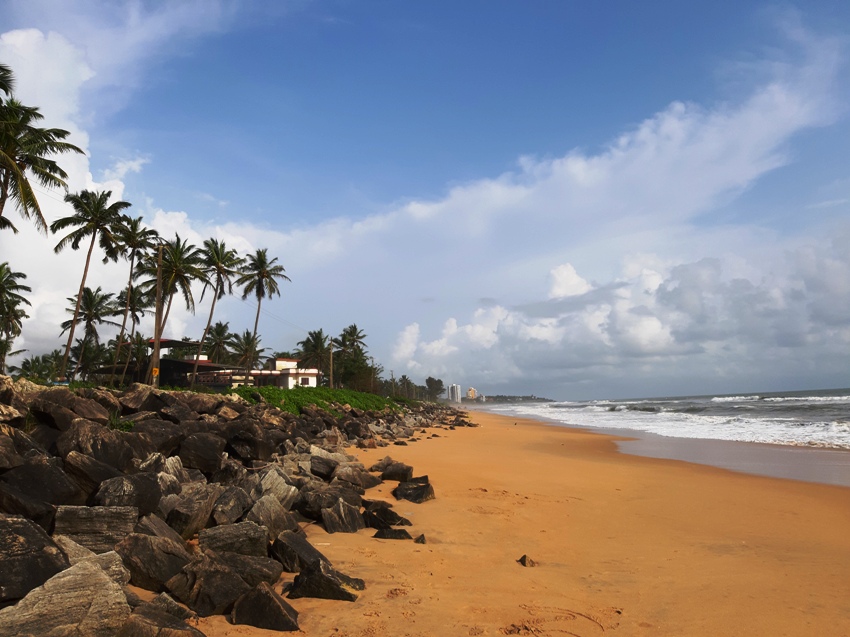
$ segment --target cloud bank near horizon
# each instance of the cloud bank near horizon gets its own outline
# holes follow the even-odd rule
[[[263,246],[280,258],[292,280],[267,310],[306,328],[335,331],[354,321],[366,328],[373,353],[386,367],[420,380],[430,375],[495,393],[532,391],[557,397],[689,393],[699,386],[705,391],[776,386],[804,376],[813,384],[838,382],[845,370],[850,334],[850,223],[810,221],[805,232],[789,236],[778,229],[750,223],[720,223],[713,215],[768,174],[792,162],[795,137],[812,128],[827,126],[841,114],[835,91],[844,54],[836,41],[815,36],[788,24],[785,60],[766,59],[754,70],[750,92],[738,101],[709,104],[673,102],[595,152],[574,149],[557,158],[519,157],[515,170],[451,187],[442,198],[389,204],[383,212],[363,217],[342,216],[315,224],[292,216],[275,225],[242,219],[222,223],[196,217],[138,193],[132,209],[167,238],[177,233],[198,243],[213,235],[244,253]],[[122,14],[96,45],[83,49],[59,31],[25,30],[0,34],[0,55],[16,72],[22,101],[39,105],[51,124],[73,130],[75,143],[88,146],[88,116],[78,109],[88,92],[142,90],[119,78],[144,75],[147,45],[170,38],[174,23],[138,5],[136,14]],[[19,345],[36,354],[59,346],[58,325],[80,278],[83,254],[50,252],[58,238],[43,238],[21,220],[19,237],[0,236],[1,258],[29,275],[33,306]],[[72,188],[106,188],[122,199],[128,174],[143,182],[145,166],[157,157],[144,150],[119,159],[96,180],[85,157],[66,162]],[[89,284],[116,291],[126,278],[123,264],[96,265]],[[305,335],[266,321],[264,344],[274,350],[289,349]],[[236,331],[252,325],[253,310],[234,300],[222,304],[220,317]],[[199,333],[205,316],[175,309],[167,337]],[[223,2],[215,18],[196,27],[195,37],[225,27],[230,9]],[[57,194],[42,199],[49,221],[69,213]],[[108,56],[109,42],[130,38],[120,55]],[[171,18],[185,25],[195,15],[190,5]],[[57,73],[36,73],[57,63]],[[93,29],[90,16],[74,14]]]

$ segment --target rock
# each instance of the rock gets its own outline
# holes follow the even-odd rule
[[[107,390],[102,388],[81,388],[76,390],[79,397],[95,401],[110,414],[120,413],[121,409],[121,405],[118,399],[114,394]]]
[[[132,614],[117,634],[117,637],[205,637],[205,634],[152,604],[141,604]]]
[[[60,456],[64,458],[72,451],[77,451],[115,468],[120,471],[125,470],[129,465],[133,457],[133,450],[120,433],[96,423],[84,420],[75,420],[73,424],[56,440],[56,446]]]
[[[294,579],[292,587],[287,596],[292,599],[306,597],[350,601],[356,601],[358,597],[355,591],[361,591],[365,589],[365,584],[363,580],[347,576],[335,570],[326,561],[318,561],[307,565]]]
[[[237,573],[218,560],[214,559],[214,553],[209,553],[201,560],[187,564],[183,569],[166,582],[166,587],[176,598],[203,617],[230,612],[236,600],[252,589]]]
[[[134,383],[118,398],[124,412],[132,413],[144,411],[149,411],[158,412],[169,404],[162,398],[162,393],[150,386]]]
[[[165,420],[166,420],[179,424],[186,422],[199,420],[200,416],[198,413],[184,405],[178,404],[163,408],[159,412],[160,416]]]
[[[255,490],[255,498],[258,499],[266,495],[273,495],[278,501],[284,509],[289,510],[295,502],[299,494],[298,489],[287,483],[285,475],[280,467],[276,465],[271,465],[263,470],[260,474],[260,482],[258,486]]]
[[[0,603],[22,598],[32,590],[43,584],[51,577],[70,566],[69,560],[52,539],[47,535],[43,529],[31,521],[18,516],[0,515]]]
[[[217,525],[232,524],[242,517],[244,513],[252,507],[254,502],[245,490],[237,486],[231,486],[226,488],[217,500],[214,506],[212,514],[213,519]]]
[[[436,498],[432,484],[419,484],[411,482],[400,482],[398,486],[392,491],[393,496],[399,500],[403,499],[418,504]]]
[[[198,617],[196,613],[178,603],[170,596],[166,593],[161,593],[150,602],[151,606],[176,618],[182,621],[194,620]]]
[[[0,477],[1,481],[13,487],[30,498],[55,505],[81,505],[85,503],[86,497],[77,483],[70,478],[60,467],[61,463],[60,459],[41,456],[26,458],[25,464],[6,471]]]
[[[121,506],[137,508],[140,515],[148,515],[157,509],[160,499],[163,495],[156,475],[148,473],[140,473],[134,475],[111,478],[102,482],[99,489],[94,497],[94,504],[102,506]]]
[[[339,464],[336,460],[320,456],[313,455],[310,459],[311,465],[311,472],[315,475],[325,480],[329,481],[333,474]]]
[[[232,421],[227,425],[224,434],[227,444],[227,450],[229,454],[246,462],[254,460],[268,461],[274,449],[269,442],[264,429],[257,420],[244,416]]]
[[[183,430],[179,425],[159,419],[156,413],[150,413],[151,418],[146,418],[137,422],[133,428],[133,432],[139,434],[143,434],[149,437],[156,450],[166,456],[168,456],[177,450],[182,441],[185,437]],[[136,417],[142,417],[138,413]],[[132,420],[132,416],[127,419]]]
[[[102,553],[113,550],[114,546],[132,532],[138,518],[138,510],[133,507],[106,507],[60,506],[56,512],[54,533],[68,536],[74,541],[84,547],[96,553]]]
[[[355,533],[366,526],[363,517],[360,512],[359,507],[355,507],[346,503],[340,498],[334,506],[329,508],[323,509],[321,513],[324,526],[327,532],[332,534],[337,532],[350,533]]]
[[[46,531],[52,528],[55,515],[55,507],[43,501],[30,497],[14,487],[0,481],[0,513],[21,516],[33,521]]]
[[[77,451],[70,451],[65,458],[65,472],[76,481],[88,498],[98,491],[102,482],[122,475],[120,471],[112,466]]]
[[[271,556],[281,563],[285,572],[298,573],[311,564],[321,561],[331,565],[330,561],[322,553],[312,546],[306,538],[292,531],[283,531],[273,542],[270,551]]]
[[[266,556],[252,556],[223,551],[224,552],[215,552],[215,558],[233,570],[250,586],[255,586],[263,582],[275,584],[281,576],[283,569],[279,562]]]
[[[410,526],[411,522],[407,519],[397,514],[387,502],[376,502],[364,503],[366,509],[363,514],[364,521],[367,527],[378,529],[386,529],[395,526]]]
[[[393,461],[382,470],[381,476],[382,480],[392,480],[402,482],[410,481],[413,476],[413,468],[407,464]]]
[[[164,521],[156,515],[147,515],[140,519],[134,528],[134,532],[168,539],[182,546],[186,546],[182,537]]]
[[[165,583],[191,561],[192,557],[185,549],[183,545],[166,538],[134,533],[129,535],[116,545],[115,549],[130,573],[131,583],[142,588],[156,592],[163,590]]]
[[[338,466],[333,475],[333,479],[347,482],[357,487],[364,489],[372,488],[382,483],[382,479],[367,472],[361,467],[356,466],[349,464]]]
[[[121,587],[115,582],[97,565],[83,561],[59,573],[31,592],[16,605],[0,610],[0,637],[48,635],[65,635],[76,637],[113,637],[129,616],[130,608]]]
[[[371,537],[381,539],[402,540],[413,539],[409,532],[403,529],[384,528],[376,531],[376,533]]]
[[[298,631],[298,612],[282,598],[266,583],[262,583],[241,597],[235,602],[231,616],[232,623],[246,625],[269,630],[284,631]]]
[[[344,483],[336,484],[313,488],[306,486],[302,488],[300,500],[296,503],[295,508],[306,517],[315,520],[320,520],[322,509],[333,507],[341,497],[346,503],[359,508],[363,499],[358,493]]]
[[[195,534],[206,526],[216,501],[224,489],[218,485],[209,485],[201,483],[188,483],[183,489],[180,495],[167,497],[177,498],[175,505],[167,515],[167,523],[179,533],[186,540],[191,539]]]
[[[24,459],[20,456],[15,448],[12,438],[0,433],[0,472],[19,466],[24,465]],[[0,422],[2,422],[3,415],[2,410],[4,406],[0,405]]]
[[[213,550],[217,552],[227,551],[245,555],[264,557],[268,555],[269,536],[267,528],[259,525],[252,521],[246,521],[235,524],[215,527],[201,530],[198,538],[200,548],[204,551]]]
[[[37,421],[37,422],[61,431],[65,431],[70,428],[74,420],[80,418],[75,412],[68,408],[39,396],[30,401],[30,413]]]
[[[222,464],[222,454],[227,442],[219,436],[209,433],[195,433],[186,437],[180,444],[179,455],[185,467],[197,469],[205,473],[212,473],[218,470]]]
[[[534,567],[538,564],[533,559],[526,555],[523,555],[516,561],[521,565],[525,567]]]
[[[117,583],[123,587],[130,582],[130,573],[124,566],[120,556],[114,550],[99,555],[80,545],[67,536],[57,535],[52,538],[56,544],[65,555],[72,566],[83,561],[89,561],[99,566]]]
[[[426,544],[426,538],[424,534],[422,534],[414,538],[414,543],[421,544]]]
[[[171,395],[188,408],[199,414],[215,414],[218,409],[224,404],[221,396],[214,394],[209,394],[179,391],[180,392],[170,392]]]
[[[55,543],[67,558],[70,565],[74,565],[80,561],[97,556],[94,552],[78,544],[69,537],[64,535],[56,534],[52,538]]]
[[[245,517],[246,520],[253,522],[266,528],[268,533],[268,540],[270,541],[277,537],[280,533],[286,530],[296,531],[300,530],[298,523],[294,516],[285,510],[274,496],[270,495],[266,495],[259,499],[253,506]]]

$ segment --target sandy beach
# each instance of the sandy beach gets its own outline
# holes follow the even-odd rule
[[[342,572],[366,580],[367,589],[355,603],[294,599],[303,633],[310,636],[449,635],[766,635],[850,635],[850,488],[741,474],[706,466],[620,454],[612,437],[479,412],[469,415],[480,427],[452,431],[408,445],[357,452],[367,466],[386,455],[414,466],[414,475],[429,474],[438,498],[420,505],[396,502],[395,509],[413,522],[412,535],[424,533],[428,544],[373,539],[371,528],[352,535],[327,533],[317,525],[307,529],[310,539]],[[200,628],[211,637],[280,634],[226,623],[222,616],[201,620]],[[369,491],[367,497],[393,500],[389,483]],[[516,562],[526,554],[538,564],[530,569]]]

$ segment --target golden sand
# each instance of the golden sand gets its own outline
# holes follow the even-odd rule
[[[307,636],[572,635],[828,636],[850,636],[850,489],[746,475],[705,466],[619,454],[612,437],[474,411],[470,416],[481,427],[455,430],[411,445],[357,452],[367,466],[387,454],[414,467],[414,475],[429,474],[438,499],[420,505],[393,501],[390,482],[368,492],[367,497],[392,501],[396,511],[413,521],[412,534],[424,533],[428,544],[374,539],[371,528],[355,534],[326,534],[319,525],[307,528],[311,541],[345,574],[366,580],[367,588],[355,603],[302,599],[291,601],[300,614],[301,629]],[[202,619],[199,627],[211,637],[273,635],[278,633],[228,624],[222,617]],[[525,554],[538,564],[527,568],[516,562]]]

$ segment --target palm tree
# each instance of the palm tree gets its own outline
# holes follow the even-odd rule
[[[227,361],[230,356],[230,352],[228,348],[233,336],[229,331],[229,323],[216,322],[210,329],[207,335],[205,346],[207,354],[212,362],[219,363]]]
[[[136,330],[140,321],[149,311],[154,304],[153,296],[149,293],[137,287],[127,288],[124,289],[119,296],[119,301],[122,297],[127,300],[125,304],[127,308],[126,311],[129,315],[131,323],[131,330],[126,344],[132,347],[135,341],[136,334]],[[125,362],[119,384],[123,385],[127,370],[132,356],[128,352]]]
[[[0,264],[0,374],[4,373],[6,357],[15,353],[11,349],[13,340],[21,334],[22,320],[28,317],[22,306],[32,304],[20,293],[31,292],[31,287],[19,282],[27,278],[25,273],[12,271],[7,261]]]
[[[6,65],[0,64],[0,91],[6,94],[7,97],[12,94],[14,86],[14,79],[12,69]]]
[[[66,179],[68,175],[50,156],[72,152],[84,154],[80,148],[64,140],[71,134],[67,130],[38,128],[36,124],[44,118],[37,108],[25,106],[11,97],[0,102],[0,229],[17,230],[11,222],[3,216],[7,202],[11,200],[17,204],[17,208],[22,217],[32,220],[39,230],[46,232],[47,226],[30,181],[31,176],[43,187],[67,189]],[[5,78],[0,78],[0,89],[8,93],[11,77],[4,69]]]
[[[237,280],[237,285],[244,286],[242,298],[244,301],[250,295],[255,295],[257,302],[257,310],[253,333],[254,338],[256,339],[259,318],[263,298],[281,294],[277,279],[291,281],[285,274],[285,268],[281,265],[276,265],[277,257],[269,260],[266,249],[258,249],[254,255],[249,255],[246,265],[243,270],[244,274]]]
[[[305,367],[312,367],[318,369],[324,374],[328,367],[330,356],[330,346],[328,336],[324,334],[323,329],[313,331],[309,331],[307,337],[296,344],[301,348],[299,364]]]
[[[162,256],[162,291],[167,300],[166,308],[158,330],[161,339],[171,310],[174,297],[178,292],[182,295],[188,310],[194,313],[195,305],[191,287],[197,281],[207,284],[207,277],[201,262],[202,252],[186,240],[182,240],[177,233],[175,239],[161,244]],[[155,289],[158,263],[158,253],[151,253],[140,260],[136,275],[149,277],[141,285],[148,291]]]
[[[121,255],[129,261],[129,273],[127,287],[122,296],[125,300],[124,312],[115,350],[113,365],[113,371],[110,377],[110,385],[114,379],[114,370],[118,363],[125,333],[127,319],[130,312],[130,304],[134,294],[133,280],[136,258],[141,254],[153,248],[159,236],[156,231],[142,225],[142,217],[132,218],[125,216],[122,222],[117,225],[115,233],[115,241],[113,247],[113,256]]]
[[[225,294],[232,294],[233,283],[232,279],[240,274],[240,269],[244,262],[235,250],[226,248],[225,242],[214,239],[206,239],[201,252],[201,264],[207,276],[207,280],[202,293],[202,298],[208,287],[212,289],[212,301],[208,321],[199,344],[192,375],[191,387],[194,388],[199,359],[203,349],[205,340],[210,329],[217,300],[223,298]]]
[[[229,345],[234,357],[236,365],[249,369],[253,369],[254,362],[258,360],[265,349],[259,347],[260,339],[253,335],[247,329],[241,334],[232,334]]]
[[[77,228],[61,239],[53,251],[59,253],[69,244],[73,250],[79,249],[81,241],[87,237],[92,236],[88,251],[77,299],[77,304],[71,324],[63,362],[60,371],[61,377],[66,374],[68,360],[79,313],[92,253],[99,237],[101,247],[107,255],[106,260],[114,253],[115,237],[116,232],[123,219],[122,211],[132,205],[124,200],[108,204],[112,191],[95,192],[85,190],[77,194],[66,195],[65,201],[71,204],[75,214],[60,219],[51,224],[50,229],[53,233],[73,227]]]
[[[77,365],[72,375],[76,375],[85,354],[86,346],[92,344],[96,346],[100,344],[100,338],[96,327],[106,325],[118,326],[118,323],[109,319],[121,313],[114,301],[114,293],[103,293],[99,286],[95,291],[87,287],[83,289],[82,300],[69,296],[68,301],[74,304],[74,309],[69,307],[65,311],[74,315],[73,319],[61,323],[62,330],[61,334],[68,330],[72,330],[76,324],[82,324],[84,329],[83,338],[79,340],[80,349],[77,358]]]
[[[334,343],[344,353],[349,353],[356,349],[366,350],[365,341],[367,336],[362,330],[358,328],[356,324],[351,324],[342,331],[339,337],[333,339]]]

